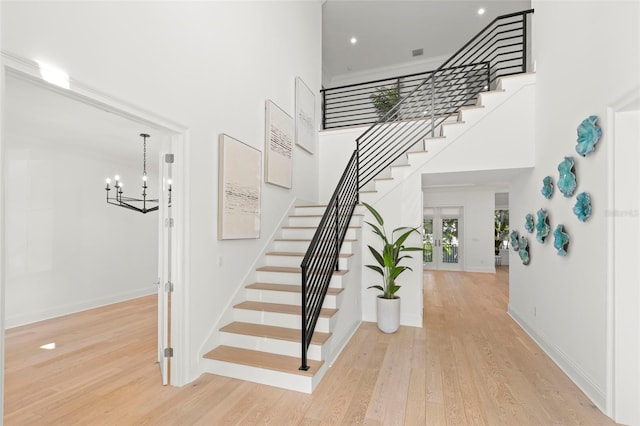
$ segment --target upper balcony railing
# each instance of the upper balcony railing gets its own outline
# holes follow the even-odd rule
[[[434,71],[427,71],[422,73],[418,73],[325,89],[321,90],[323,105],[323,129],[370,125],[376,123],[390,108],[413,92],[432,76]],[[481,87],[487,90],[494,87],[496,79],[503,76],[526,72],[528,43],[527,34],[530,28],[527,21],[533,11],[529,10],[498,17],[480,33],[439,68],[440,74],[446,74],[449,68],[454,70],[464,64],[468,67],[472,64],[488,66],[488,72]]]

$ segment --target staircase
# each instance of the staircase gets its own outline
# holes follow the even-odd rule
[[[309,370],[300,370],[301,334],[301,272],[300,265],[326,206],[297,206],[272,243],[272,250],[266,253],[264,265],[256,269],[257,281],[247,284],[244,289],[246,300],[233,306],[233,321],[220,328],[220,345],[203,356],[205,372],[307,393],[311,393],[335,358],[344,343],[344,338],[334,336],[348,284],[359,292],[358,283],[349,283],[349,268],[354,257],[354,246],[359,236],[361,215],[354,215],[346,235],[339,257],[339,270],[333,274],[308,351]],[[344,335],[344,323],[339,335]]]
[[[205,372],[311,393],[362,320],[362,305],[360,294],[362,288],[360,251],[353,248],[358,239],[361,216],[354,213],[360,200],[372,201],[390,192],[411,175],[415,176],[430,161],[460,144],[453,142],[485,117],[509,96],[505,86],[516,79],[508,76],[527,73],[527,21],[534,11],[528,10],[496,18],[437,69],[431,72],[384,115],[356,139],[357,144],[326,206],[298,206],[281,229],[278,238],[274,239],[272,251],[266,253],[264,265],[256,269],[256,282],[248,283],[244,289],[245,300],[233,306],[232,321],[220,328],[217,347],[203,355],[203,367]]]

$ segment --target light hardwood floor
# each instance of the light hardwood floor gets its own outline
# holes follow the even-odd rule
[[[373,323],[363,323],[341,356],[312,395],[303,394],[207,374],[183,388],[161,387],[158,366],[155,362],[156,338],[156,306],[154,297],[143,298],[10,330],[6,333],[6,354],[5,421],[7,425],[47,424],[118,425],[262,424],[283,425],[295,424],[474,425],[505,425],[612,424],[506,314],[508,286],[506,269],[501,267],[497,274],[425,271],[425,325],[423,329],[403,327],[393,335],[382,334]],[[39,346],[56,342],[56,350],[43,350]]]

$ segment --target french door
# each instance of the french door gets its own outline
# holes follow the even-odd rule
[[[423,220],[424,232],[423,242],[424,246],[423,259],[424,267],[428,269],[457,270],[462,269],[462,260],[461,256],[462,252],[461,242],[462,228],[462,207],[444,207],[430,208],[424,208],[424,216]]]

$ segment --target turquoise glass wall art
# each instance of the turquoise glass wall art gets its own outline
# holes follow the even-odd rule
[[[550,199],[552,196],[554,191],[554,187],[553,180],[551,176],[546,176],[543,180],[543,186],[541,190],[542,195],[547,199]]]
[[[510,234],[510,239],[511,245],[514,250],[514,251],[518,251],[519,247],[519,236],[517,231],[513,230]]]
[[[554,239],[554,247],[558,250],[557,254],[560,256],[567,256],[567,247],[569,243],[569,235],[564,232],[564,228],[563,224],[559,224],[556,228],[553,233]]]
[[[527,214],[525,217],[525,224],[524,226],[526,230],[530,233],[532,233],[534,229],[534,216],[531,214]]]
[[[577,186],[576,177],[574,173],[574,167],[575,163],[573,157],[565,157],[563,161],[558,165],[559,177],[557,185],[561,193],[566,197],[571,197],[573,194]]]
[[[602,134],[602,130],[598,127],[596,123],[598,119],[597,116],[590,116],[581,122],[577,129],[577,135],[578,135],[576,148],[576,152],[583,157],[594,152],[596,143],[598,142]]]
[[[537,241],[543,244],[550,231],[550,228],[548,220],[548,215],[546,209],[541,209],[537,211],[536,237]]]
[[[584,222],[590,217],[592,209],[591,204],[591,198],[589,194],[585,192],[581,192],[576,198],[576,203],[573,209],[574,214],[577,216],[580,221]]]
[[[519,255],[522,261],[523,265],[528,265],[530,262],[530,258],[528,246],[528,242],[525,236],[521,236],[519,242]]]

